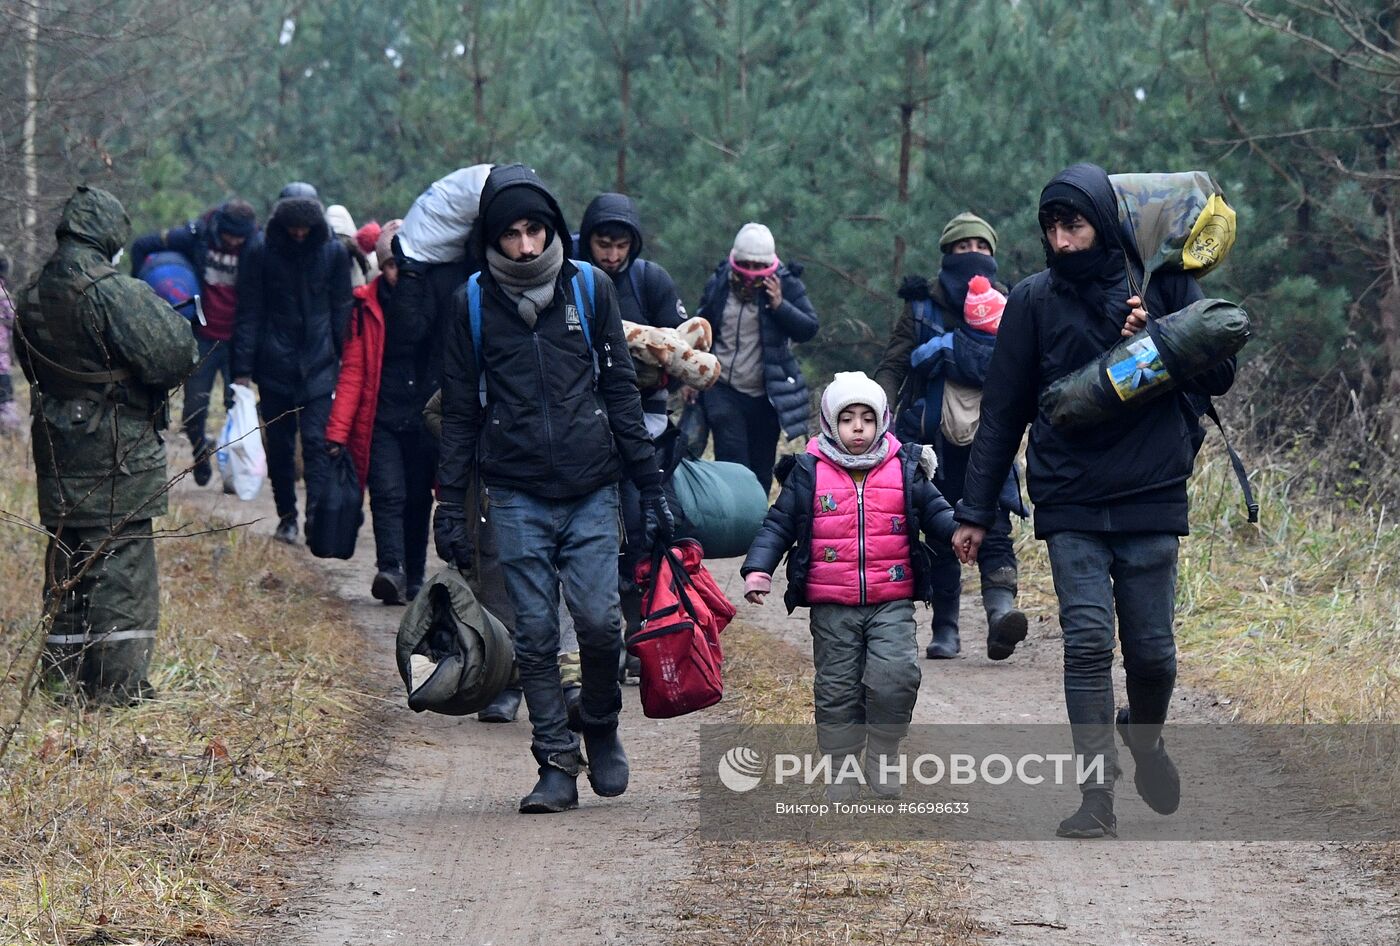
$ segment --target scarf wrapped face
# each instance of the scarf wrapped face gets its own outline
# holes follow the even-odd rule
[[[540,312],[552,302],[555,293],[556,281],[563,262],[562,242],[552,236],[541,254],[531,261],[516,261],[510,259],[493,246],[487,246],[486,259],[491,273],[510,299],[516,303],[518,313],[530,328],[534,328]]]
[[[828,405],[825,397],[821,412],[821,433],[818,439],[818,447],[824,456],[840,467],[850,470],[869,470],[879,465],[888,455],[890,440],[887,435],[891,420],[888,407],[865,404],[855,401],[837,405]],[[869,407],[878,417],[870,448],[864,454],[851,454],[842,441],[837,428],[840,413],[850,407]]]

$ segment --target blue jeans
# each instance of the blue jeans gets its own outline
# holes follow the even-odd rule
[[[621,615],[616,577],[620,532],[618,487],[609,485],[584,496],[570,499],[548,499],[517,490],[493,486],[488,488],[491,522],[506,589],[515,611],[514,645],[518,670],[533,729],[532,747],[538,759],[567,768],[578,763],[579,737],[568,728],[559,670],[559,595],[561,590],[577,632],[582,676],[581,715],[585,727],[616,725],[622,702],[617,673],[622,646]]]
[[[206,445],[206,418],[216,375],[222,376],[225,408],[231,407],[233,402],[229,364],[231,346],[230,342],[209,340],[196,335],[199,360],[184,386],[183,429],[197,455]]]
[[[1084,756],[1105,755],[1105,775],[1111,781],[1118,773],[1113,727],[1115,709],[1112,677],[1115,619],[1123,654],[1128,702],[1133,724],[1160,727],[1166,718],[1176,677],[1176,652],[1173,628],[1179,538],[1167,533],[1056,532],[1046,537],[1063,634],[1065,699],[1076,753]]]

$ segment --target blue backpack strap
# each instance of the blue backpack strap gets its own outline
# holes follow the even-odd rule
[[[590,323],[595,318],[596,301],[595,288],[595,270],[589,262],[571,260],[577,270],[571,282],[575,305],[580,309],[580,322],[585,342],[591,354],[595,386],[600,374],[600,368],[598,354],[592,343]],[[585,291],[587,300],[586,309],[584,305]],[[612,362],[609,356],[609,367]]]
[[[910,301],[911,309],[918,333],[916,342],[921,343],[937,335],[943,334],[944,330],[931,299],[927,298]]]
[[[482,314],[481,291],[479,281],[479,273],[472,273],[467,283],[467,298],[469,314],[469,322],[474,356],[479,377],[479,399],[483,407],[486,403],[486,383],[481,352],[482,344]]]

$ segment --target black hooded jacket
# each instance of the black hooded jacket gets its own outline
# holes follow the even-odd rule
[[[320,204],[314,198],[284,198],[276,204],[264,234],[250,240],[241,257],[238,276],[238,306],[231,357],[234,377],[250,376],[259,386],[298,403],[333,394],[352,302],[348,254],[338,240],[332,238]],[[287,233],[287,226],[309,225],[311,231],[299,244]]]
[[[588,351],[581,329],[569,326],[568,309],[575,305],[569,284],[577,271],[569,260],[573,244],[558,203],[534,172],[520,164],[494,168],[483,187],[480,212],[468,243],[477,259],[485,259],[484,223],[492,200],[509,187],[532,187],[544,195],[553,214],[554,238],[562,240],[566,259],[556,280],[554,299],[530,328],[485,266],[479,276],[482,300],[480,369],[473,343],[465,287],[456,294],[446,328],[439,496],[446,501],[463,502],[478,470],[483,482],[550,498],[579,497],[618,480],[625,471],[637,485],[660,484],[661,474],[643,423],[641,404],[612,281],[594,267],[596,311],[579,315],[590,320],[593,352]],[[481,372],[486,378],[486,406],[478,398]]]
[[[1049,268],[1018,283],[1008,299],[984,387],[980,426],[972,447],[963,499],[956,508],[959,522],[988,526],[994,521],[997,498],[1028,424],[1027,478],[1038,537],[1060,531],[1189,533],[1186,485],[1202,435],[1198,415],[1187,395],[1221,395],[1231,387],[1236,370],[1233,356],[1191,381],[1175,392],[1126,413],[1114,424],[1072,433],[1055,429],[1037,407],[1040,394],[1050,384],[1085,365],[1121,340],[1122,322],[1090,306],[1076,286]],[[1141,263],[1121,235],[1116,198],[1106,172],[1094,165],[1078,164],[1052,179],[1078,188],[1095,211],[1090,222],[1111,253],[1125,254],[1128,268],[1141,275]],[[1181,272],[1159,272],[1148,285],[1146,304],[1149,318],[1164,318],[1203,296],[1194,279]],[[1131,295],[1126,276],[1110,296],[1119,303]]]
[[[623,320],[660,327],[678,327],[687,317],[673,280],[661,265],[641,258],[643,243],[639,213],[634,202],[626,195],[615,193],[603,193],[594,198],[586,208],[581,225],[576,250],[579,258],[591,260],[590,237],[597,228],[605,224],[619,224],[628,228],[632,235],[628,264],[622,271],[612,276]]]

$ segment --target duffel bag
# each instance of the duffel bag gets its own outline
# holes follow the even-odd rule
[[[684,458],[678,465],[672,479],[681,514],[676,534],[698,540],[709,558],[743,557],[761,527],[768,510],[768,497],[752,472],[741,464],[719,461],[706,461]]]
[[[363,506],[363,492],[348,450],[342,450],[339,455],[330,461],[331,469],[314,507],[308,509],[308,548],[315,557],[349,559],[353,556],[358,533],[364,519]]]

